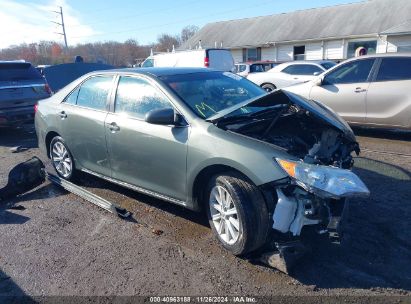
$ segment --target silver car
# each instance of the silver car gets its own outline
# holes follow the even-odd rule
[[[364,56],[348,60],[325,72],[315,79],[306,83],[286,88],[287,91],[293,92],[306,98],[319,101],[333,109],[348,122],[353,125],[388,128],[396,128],[411,129],[411,54],[381,54],[377,55]]]

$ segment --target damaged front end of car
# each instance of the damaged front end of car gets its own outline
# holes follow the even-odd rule
[[[267,199],[270,204],[272,227],[283,242],[275,242],[280,259],[271,256],[267,259],[271,265],[287,273],[287,261],[294,261],[303,251],[299,238],[305,226],[315,227],[318,234],[328,234],[335,241],[339,236],[339,224],[348,198],[369,196],[369,190],[356,174],[351,171],[354,161],[351,152],[360,153],[359,146],[351,129],[346,122],[326,106],[311,100],[307,100],[294,94],[277,90],[212,118],[217,126],[227,131],[237,133],[271,145],[278,151],[278,155],[273,157],[273,162],[276,168],[285,172],[288,178],[273,182],[261,187],[265,193],[271,193]],[[282,262],[286,267],[279,266],[278,261]]]

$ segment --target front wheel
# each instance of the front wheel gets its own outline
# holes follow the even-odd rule
[[[276,88],[276,86],[270,83],[266,83],[262,85],[261,84],[261,88],[263,88],[266,92],[270,92],[275,90]]]
[[[74,172],[75,170],[74,165],[73,158],[62,137],[57,136],[52,139],[50,146],[50,157],[54,168],[59,176],[67,180],[73,180],[74,176]]]
[[[267,208],[263,197],[258,188],[244,177],[234,172],[229,172],[224,174],[213,177],[209,184],[207,201],[208,205],[207,211],[210,225],[219,242],[228,250],[235,255],[242,255],[258,249],[265,243],[267,237],[269,226],[269,217]]]

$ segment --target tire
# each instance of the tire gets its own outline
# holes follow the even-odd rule
[[[216,237],[222,245],[222,246],[235,255],[243,255],[249,253],[258,249],[265,244],[269,228],[269,214],[263,197],[259,189],[244,177],[234,172],[228,172],[221,175],[217,175],[212,178],[207,188],[205,200],[207,204],[207,213],[210,225]]]
[[[262,84],[261,87],[262,88],[267,92],[270,92],[275,90],[276,88],[276,86],[270,83],[264,83],[266,84]]]
[[[76,175],[73,157],[62,137],[56,136],[51,140],[50,147],[50,156],[51,162],[56,172],[60,177],[64,179],[73,181]]]

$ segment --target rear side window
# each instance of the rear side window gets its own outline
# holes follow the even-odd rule
[[[142,119],[144,118],[146,114],[152,110],[157,109],[172,108],[172,107],[165,95],[147,81],[143,79],[131,77],[121,77],[118,85],[115,103],[115,112],[137,118]]]
[[[302,64],[291,65],[283,69],[282,72],[293,75],[312,75],[316,72],[323,72],[323,70],[317,66],[314,65]]]
[[[106,105],[108,96],[111,88],[113,76],[99,76],[97,77],[93,77],[87,80],[81,85],[77,100],[77,105],[80,106],[98,110],[106,110]]]
[[[81,87],[78,87],[68,95],[65,100],[64,103],[74,105],[77,103],[77,99],[80,88]]]
[[[29,63],[0,63],[0,81],[11,81],[32,80],[40,80],[43,78],[38,71]]]
[[[403,57],[399,57],[397,58],[383,58],[379,69],[376,81],[383,81],[404,80],[411,80],[411,58]]]
[[[364,59],[360,60],[352,61],[342,65],[326,75],[324,79],[324,84],[328,84],[330,85],[335,84],[358,83],[366,82],[367,80],[374,62],[374,59]]]

